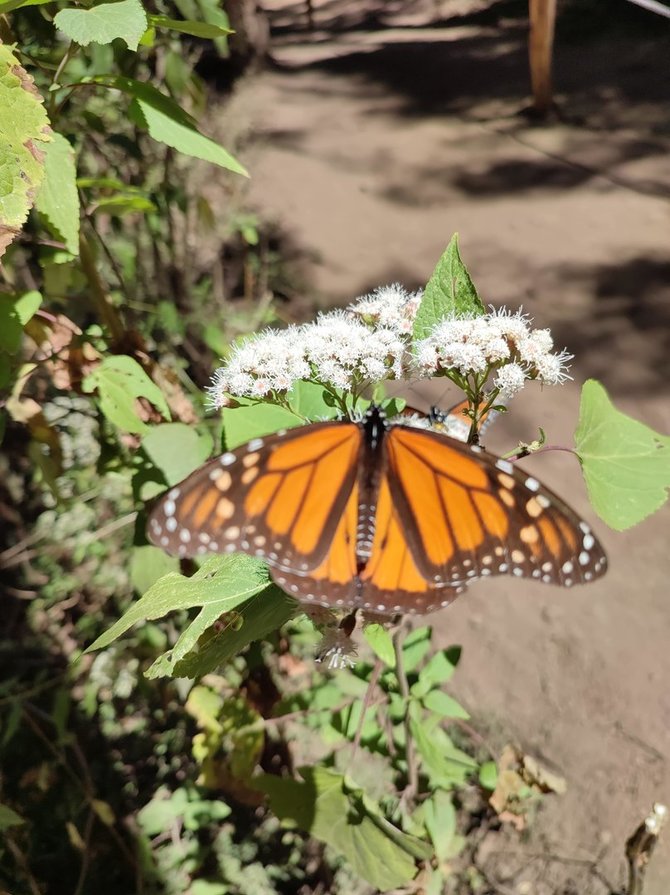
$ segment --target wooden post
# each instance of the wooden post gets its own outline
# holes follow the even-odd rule
[[[529,0],[529,18],[530,22],[529,45],[529,53],[531,84],[533,96],[533,108],[538,114],[545,115],[551,108],[553,103],[552,94],[552,79],[551,74],[556,11],[556,0]]]

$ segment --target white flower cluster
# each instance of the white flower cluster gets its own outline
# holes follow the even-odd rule
[[[296,380],[310,377],[311,370],[304,353],[300,327],[290,327],[285,330],[267,330],[254,336],[235,348],[227,364],[215,371],[212,384],[208,390],[213,403],[218,408],[228,404],[227,395],[262,398],[275,392],[286,392]]]
[[[477,317],[447,319],[437,324],[430,336],[417,344],[415,355],[420,375],[433,376],[453,369],[463,376],[475,373],[495,372],[493,384],[504,398],[512,398],[529,379],[537,379],[546,384],[559,384],[570,378],[567,371],[572,356],[565,351],[554,354],[552,337],[548,329],[532,330],[530,318],[521,312],[512,313],[505,308]]]
[[[404,334],[411,334],[415,316],[423,295],[421,290],[414,293],[409,293],[398,283],[388,286],[380,287],[370,294],[357,299],[348,309],[350,313],[358,316],[367,323],[392,329]]]
[[[230,358],[215,374],[209,392],[214,405],[219,408],[229,403],[231,397],[275,397],[288,391],[297,380],[308,379],[332,388],[353,391],[385,379],[422,378],[445,374],[493,376],[492,384],[503,398],[510,398],[522,388],[527,380],[538,379],[545,384],[558,384],[568,379],[568,363],[572,356],[566,352],[554,353],[550,330],[533,330],[529,317],[521,312],[512,313],[503,308],[478,317],[455,317],[439,322],[428,337],[412,346],[412,327],[423,293],[409,293],[396,283],[358,299],[346,309],[319,315],[315,323],[289,327],[284,331],[266,330],[234,348]]]
[[[315,323],[294,326],[284,331],[266,330],[235,348],[227,363],[215,372],[212,385],[208,391],[215,407],[226,406],[229,394],[238,397],[262,397],[289,390],[294,382],[300,379],[311,379],[338,389],[349,390],[356,384],[373,383],[390,378],[401,378],[405,370],[403,360],[407,352],[407,342],[396,329],[380,325],[372,327],[358,320],[346,310],[319,315]]]

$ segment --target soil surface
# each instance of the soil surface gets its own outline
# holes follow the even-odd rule
[[[345,303],[379,285],[399,281],[411,289],[423,285],[453,232],[459,230],[462,252],[484,301],[526,309],[576,355],[574,382],[557,391],[528,387],[489,437],[487,446],[500,452],[535,437],[540,424],[552,443],[570,444],[577,417],[580,382],[592,375],[602,380],[619,407],[661,431],[670,432],[668,373],[670,369],[670,80],[670,28],[667,21],[635,8],[621,10],[619,20],[568,10],[560,20],[554,68],[559,113],[542,125],[519,113],[527,105],[526,24],[517,4],[436,3],[315,3],[315,30],[308,31],[305,5],[265,0],[273,31],[271,65],[242,82],[236,99],[256,120],[244,160],[252,173],[250,199],[263,218],[276,221],[300,251],[307,299],[323,307]],[[530,895],[597,895],[624,888],[624,842],[657,801],[670,803],[670,513],[667,508],[629,532],[615,533],[594,517],[576,463],[569,454],[555,453],[530,458],[524,465],[570,501],[592,523],[610,553],[611,569],[605,580],[570,592],[512,579],[481,582],[451,608],[430,618],[444,645],[458,641],[465,648],[453,689],[497,748],[510,740],[556,769],[568,782],[566,795],[546,797],[528,834],[498,836],[481,857],[497,891]],[[665,830],[646,877],[645,895],[667,895],[670,890],[670,830]],[[437,394],[421,390],[418,400],[448,403],[441,386]]]

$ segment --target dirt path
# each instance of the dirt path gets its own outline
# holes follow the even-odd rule
[[[563,122],[535,128],[517,114],[527,94],[523,21],[499,20],[462,3],[458,17],[432,24],[419,8],[327,4],[317,8],[317,32],[295,36],[303,6],[273,9],[275,66],[243,85],[240,101],[255,111],[258,123],[246,160],[252,172],[251,199],[265,218],[275,218],[303,250],[315,299],[324,306],[345,302],[375,286],[397,280],[412,288],[424,283],[453,231],[460,231],[463,254],[485,301],[522,305],[576,354],[575,383],[593,375],[602,380],[620,406],[658,429],[669,432],[668,375],[670,368],[670,138],[667,28],[659,21],[630,25],[578,44],[559,39],[556,78],[565,113]],[[599,866],[615,885],[623,882],[622,844],[655,801],[670,802],[670,562],[667,509],[631,532],[615,534],[593,519],[575,465],[567,455],[548,455],[526,464],[593,520],[611,555],[611,572],[600,584],[569,592],[510,581],[485,582],[432,621],[445,643],[462,642],[465,656],[454,689],[498,745],[511,739],[555,766],[569,781],[566,796],[546,799],[527,841],[508,845],[518,855],[490,856],[489,869],[513,893],[605,895],[606,888],[581,864],[526,857],[539,854],[572,859],[599,859]],[[571,384],[559,393],[526,390],[489,445],[504,450],[544,426],[553,441],[568,443],[576,420],[579,386]],[[670,835],[665,835],[648,874],[645,895],[667,895],[670,890]]]

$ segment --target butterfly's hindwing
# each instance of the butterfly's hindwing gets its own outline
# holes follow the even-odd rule
[[[422,574],[435,584],[462,583],[488,575],[508,574],[566,586],[591,580],[605,573],[606,563],[605,555],[586,524],[554,494],[508,462],[429,431],[394,426],[387,438],[386,445],[390,488],[406,532],[407,541]]]

